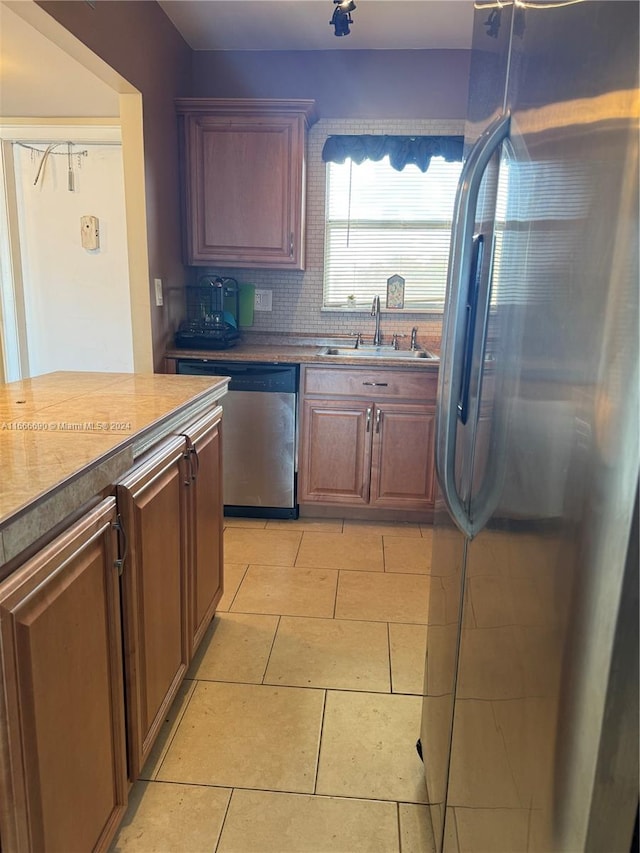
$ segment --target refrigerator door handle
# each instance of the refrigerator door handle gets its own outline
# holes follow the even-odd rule
[[[473,236],[473,255],[472,266],[469,281],[466,311],[465,334],[464,356],[460,394],[458,405],[458,414],[462,424],[466,425],[469,413],[469,400],[473,355],[473,347],[475,335],[480,280],[483,260],[484,237],[481,233]]]
[[[471,150],[463,166],[455,199],[446,293],[446,307],[438,384],[438,398],[436,424],[436,470],[439,484],[446,504],[455,523],[467,537],[472,538],[477,531],[457,490],[455,471],[456,443],[458,424],[458,407],[462,385],[466,346],[468,293],[469,280],[472,273],[474,254],[473,234],[479,190],[486,169],[494,153],[509,134],[511,117],[509,111],[493,121],[484,132]]]

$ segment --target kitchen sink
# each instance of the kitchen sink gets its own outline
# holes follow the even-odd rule
[[[426,350],[397,350],[388,346],[370,346],[364,345],[357,348],[353,347],[325,347],[320,350],[318,354],[323,356],[355,358],[376,358],[398,360],[409,360],[418,359],[439,360],[437,356]]]

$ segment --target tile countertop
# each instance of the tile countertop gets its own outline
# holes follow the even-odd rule
[[[186,420],[195,418],[214,406],[227,390],[228,379],[224,377],[201,377],[148,374],[80,373],[58,372],[0,386],[0,566],[14,557],[83,504],[119,479],[132,465],[135,459]]]
[[[349,336],[316,336],[296,335],[284,333],[249,333],[242,334],[242,340],[232,348],[220,350],[182,349],[170,349],[165,354],[166,359],[208,359],[212,361],[258,361],[276,363],[309,363],[333,366],[337,364],[377,366],[426,370],[438,370],[439,360],[420,358],[397,359],[380,356],[365,357],[360,355],[350,358],[346,356],[329,356],[321,354],[322,349],[328,347],[354,347],[354,338]],[[400,349],[408,349],[406,344]],[[370,344],[368,339],[364,342]]]

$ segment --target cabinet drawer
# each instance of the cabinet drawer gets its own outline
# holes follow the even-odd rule
[[[408,399],[413,401],[434,402],[436,397],[437,383],[437,373],[412,370],[389,369],[374,367],[343,368],[337,367],[323,368],[325,367],[305,367],[303,374],[302,386],[304,395],[321,395],[359,397],[378,400],[383,399]]]

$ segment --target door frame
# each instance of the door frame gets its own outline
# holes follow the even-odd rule
[[[57,21],[33,0],[24,0],[6,4],[23,20],[117,93],[119,104],[119,116],[94,118],[79,116],[66,121],[62,118],[26,117],[0,117],[0,129],[5,126],[18,127],[28,125],[67,126],[65,140],[69,138],[69,125],[86,129],[91,126],[119,128],[123,159],[129,278],[129,291],[133,345],[134,372],[154,373],[151,296],[149,286],[149,259],[147,225],[142,95],[140,91]],[[6,337],[2,333],[2,321],[8,321],[0,312],[0,382],[21,376],[7,376],[5,360]],[[0,285],[5,274],[4,264],[8,264],[7,275],[12,271],[13,264],[6,253],[7,244],[0,233]],[[0,227],[7,215],[3,197],[4,181],[0,188]],[[17,362],[23,375],[28,371],[28,362],[22,354]],[[12,371],[16,365],[16,343],[9,342],[13,348]],[[15,316],[16,310],[11,307],[10,314]]]

